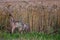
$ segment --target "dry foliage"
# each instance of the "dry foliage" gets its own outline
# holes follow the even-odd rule
[[[35,32],[44,32],[44,33],[50,33],[50,32],[53,32],[53,30],[56,30],[58,26],[60,26],[60,18],[59,18],[60,16],[59,13],[60,13],[59,9],[60,10],[60,7],[57,6],[57,5],[52,5],[52,6],[45,6],[40,4],[40,5],[37,5],[37,4],[29,4],[28,2],[22,2],[17,4],[15,3],[14,4],[10,3],[8,4],[7,2],[5,6],[3,3],[4,7],[2,8],[2,7],[0,7],[0,14],[1,16],[0,16],[0,25],[2,25],[3,22],[6,28],[6,25],[8,25],[9,16],[8,16],[10,12],[14,16],[15,20],[23,21],[24,23],[26,23],[30,25],[30,30],[32,32],[32,31],[35,31]],[[8,10],[6,8],[8,8]],[[4,15],[4,14],[6,14]],[[28,3],[28,4],[27,3]],[[2,5],[1,6],[2,6]],[[5,21],[6,21],[6,22]],[[5,22],[5,23],[4,22]],[[57,25],[57,26],[56,26]],[[8,26],[9,27],[9,26]]]

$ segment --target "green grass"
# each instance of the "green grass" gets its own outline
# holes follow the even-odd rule
[[[54,34],[49,35],[47,34],[34,32],[30,33],[26,33],[22,34],[18,33],[11,34],[4,32],[0,32],[0,40],[2,39],[5,40],[60,40],[60,34],[52,35]]]

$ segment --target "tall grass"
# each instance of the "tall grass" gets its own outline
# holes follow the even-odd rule
[[[15,5],[9,4],[6,3],[6,5],[2,8],[0,7],[0,25],[1,25],[0,29],[2,29],[3,30],[3,25],[5,30],[6,29],[6,30],[10,30],[11,27],[10,27],[10,23],[9,23],[9,13],[11,13],[14,18],[16,21],[22,21],[23,23],[26,23],[29,24],[31,33],[32,31],[37,31],[40,32],[41,31],[41,32],[50,33],[53,32],[55,30],[54,28],[55,28],[55,26],[57,27],[59,25],[60,26],[60,17],[59,16],[60,16],[59,14],[60,14],[60,7],[57,6],[57,5],[52,5],[52,6],[45,6],[41,4],[41,5],[36,4],[36,5],[34,6],[34,4],[31,4],[31,5],[30,4],[27,5],[27,4],[24,4],[24,3],[22,5],[19,4],[17,5],[16,3]],[[57,21],[57,24],[59,24],[57,26],[55,25]],[[24,5],[26,5],[25,7]],[[2,5],[1,5],[2,6]],[[29,6],[28,5],[29,5]],[[53,28],[54,27],[54,28]],[[60,29],[60,28],[59,29]]]
[[[25,3],[22,4],[22,5],[20,5],[21,3],[17,5],[17,4],[15,4],[13,5],[11,4],[11,5],[7,4],[4,7],[0,7],[0,29],[3,30],[3,26],[4,26],[4,31],[5,29],[8,30],[11,27],[9,26],[9,13],[12,13],[13,16],[14,16],[15,20],[22,20],[24,23],[29,23],[30,26],[30,31],[32,31],[32,33],[25,33],[26,34],[14,33],[14,34],[11,34],[6,32],[2,32],[0,31],[0,40],[2,40],[2,39],[5,40],[6,39],[6,40],[60,40],[60,34],[51,34],[51,35],[48,35],[43,33],[37,33],[37,32],[33,32],[33,31],[39,31],[40,32],[41,31],[42,32],[50,33],[50,31],[53,32],[55,30],[58,29],[59,26],[60,26],[60,15],[59,14],[60,14],[60,7],[59,7],[56,5],[57,7],[56,7],[52,5],[52,6],[45,6],[41,4],[41,5],[39,5],[37,4],[34,6],[34,4],[32,4],[31,5],[28,3],[28,5],[26,4],[26,6],[24,6]],[[57,21],[57,24],[58,24],[57,26],[55,25],[55,23]],[[56,28],[56,29],[53,29],[53,26],[54,26],[54,28]],[[9,6],[11,6],[9,7]],[[28,7],[26,8],[26,7]],[[59,31],[60,32],[60,30]],[[2,5],[1,5],[2,6]],[[59,25],[59,26],[58,26]],[[56,27],[55,26],[56,26]],[[59,28],[60,29],[60,28]]]
[[[6,32],[0,32],[0,40],[2,39],[7,40],[60,40],[60,34],[55,34],[57,35],[52,34],[48,35],[49,34],[39,33],[35,32],[29,33],[19,34],[21,33],[15,33],[11,34]]]

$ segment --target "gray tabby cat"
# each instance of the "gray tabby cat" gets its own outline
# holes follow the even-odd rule
[[[10,13],[9,17],[10,15],[10,24],[12,28],[11,32],[14,33],[15,29],[17,28],[20,33],[25,32],[29,32],[30,29],[28,24],[26,24],[20,21],[15,21],[12,15]]]

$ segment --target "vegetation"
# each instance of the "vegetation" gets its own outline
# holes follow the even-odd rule
[[[50,34],[39,33],[35,32],[29,33],[19,34],[21,33],[16,33],[12,34],[4,32],[0,32],[0,40],[2,39],[7,40],[60,40],[60,34],[51,34],[49,35]]]
[[[42,2],[40,5],[38,1],[38,4],[35,4],[35,1],[34,3],[28,2],[22,1],[24,2],[14,3],[16,4],[12,3],[11,4],[7,2],[8,3],[2,3],[4,4],[0,6],[0,40],[3,40],[1,39],[6,40],[60,40],[60,7],[56,6],[58,5],[52,4],[51,6],[49,5],[44,6]],[[23,23],[29,24],[30,29],[31,33],[27,33],[21,34],[18,32],[12,34],[8,33],[11,31],[11,27],[10,23],[9,19],[10,21],[9,17],[10,19],[9,13],[11,13],[15,20],[25,22]],[[7,31],[8,31],[8,32],[7,33]],[[34,31],[34,32],[33,33],[33,31]],[[57,32],[57,33],[56,34],[56,32]]]

